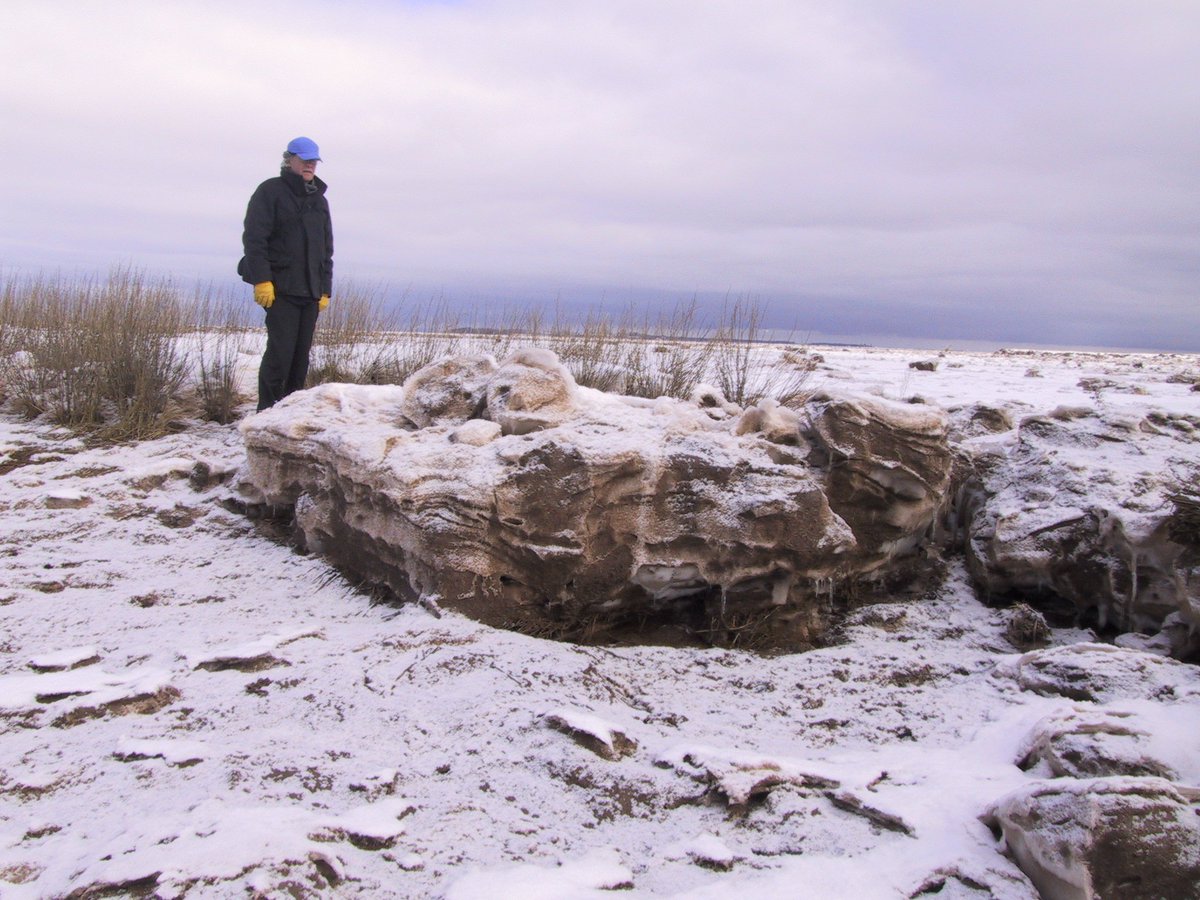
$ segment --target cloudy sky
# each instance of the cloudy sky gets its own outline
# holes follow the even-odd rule
[[[0,214],[0,271],[104,271],[114,264],[234,285],[245,203],[257,183],[275,173],[286,140],[303,133],[321,145],[337,239],[336,276],[469,304],[506,300],[655,304],[693,297],[752,297],[803,335],[964,344],[970,341],[1200,350],[1200,4],[1194,0],[465,0],[458,2],[91,2],[7,0],[0,35],[0,96],[5,184]]]

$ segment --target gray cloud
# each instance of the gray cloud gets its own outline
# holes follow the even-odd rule
[[[1200,125],[1200,7],[1188,2],[1076,0],[917,4],[871,0],[752,0],[748,2],[482,0],[456,3],[123,4],[17,2],[6,10],[0,114],[9,125],[1,264],[7,268],[94,267],[125,261],[185,277],[232,279],[246,197],[273,170],[285,140],[302,132],[320,141],[338,234],[338,273],[464,296],[721,296],[727,291],[760,297],[781,323],[803,318],[820,333],[1200,349],[1196,316]]]

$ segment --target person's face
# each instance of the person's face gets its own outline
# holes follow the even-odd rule
[[[315,172],[318,160],[304,160],[297,156],[292,156],[289,160],[289,167],[293,172],[301,177],[307,182],[311,181],[315,176]]]

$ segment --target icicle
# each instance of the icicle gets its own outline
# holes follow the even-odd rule
[[[1131,571],[1130,584],[1125,620],[1123,627],[1128,630],[1133,630],[1135,605],[1138,593],[1138,554],[1136,549],[1131,547],[1130,552],[1130,567]]]

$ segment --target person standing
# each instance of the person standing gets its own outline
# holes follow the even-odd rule
[[[254,288],[254,301],[264,308],[268,340],[259,371],[259,412],[305,386],[312,340],[319,313],[327,308],[332,291],[333,236],[325,182],[316,177],[316,165],[321,161],[318,145],[308,137],[297,137],[288,143],[279,175],[261,183],[250,198],[244,222],[243,241],[244,255],[238,265],[238,274]]]

